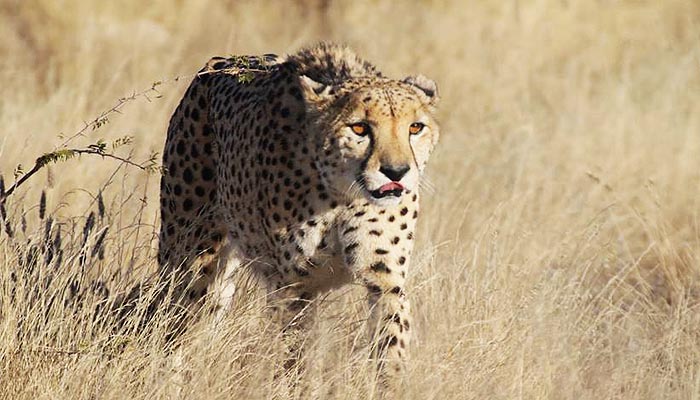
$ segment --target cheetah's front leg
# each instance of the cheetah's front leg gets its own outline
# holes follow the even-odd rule
[[[268,293],[268,302],[272,318],[281,330],[281,338],[286,354],[283,369],[286,374],[298,374],[304,370],[303,359],[303,350],[305,335],[314,318],[316,309],[313,302],[317,293],[301,284],[287,284],[280,282],[269,282]]]
[[[391,386],[397,385],[388,381],[400,380],[404,368],[407,355],[407,347],[410,343],[410,305],[404,289],[404,280],[400,275],[385,271],[385,276],[381,276],[382,271],[373,271],[370,265],[370,270],[363,271],[361,278],[368,291],[368,296],[370,311],[369,329],[374,338],[373,349],[373,355],[379,361],[380,379]],[[383,268],[381,260],[371,265],[381,265],[377,268]]]
[[[370,310],[369,328],[373,338],[373,354],[379,361],[380,377],[385,387],[391,389],[397,387],[402,375],[410,339],[410,309],[405,288],[406,272],[413,246],[413,239],[417,205],[400,205],[394,208],[381,209],[368,205],[355,208],[352,216],[341,225],[339,233],[346,262],[356,277],[368,290]]]

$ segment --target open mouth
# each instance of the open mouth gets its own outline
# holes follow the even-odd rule
[[[404,190],[404,186],[397,182],[390,182],[383,185],[379,188],[369,192],[373,197],[377,199],[383,198],[389,196],[400,197]]]

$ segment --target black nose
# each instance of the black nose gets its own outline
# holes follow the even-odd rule
[[[380,167],[379,171],[389,178],[391,180],[395,182],[400,181],[403,176],[410,170],[410,165],[403,165],[393,166],[389,165],[385,165]]]

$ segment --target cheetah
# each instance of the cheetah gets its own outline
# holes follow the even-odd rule
[[[300,358],[298,338],[312,318],[311,303],[323,292],[354,282],[366,287],[371,313],[369,317],[373,353],[378,361],[381,375],[394,383],[404,368],[412,328],[408,297],[405,286],[419,212],[419,190],[422,173],[440,134],[435,114],[439,98],[435,82],[420,75],[399,80],[389,79],[347,47],[324,42],[284,57],[270,55],[211,59],[192,82],[170,120],[163,160],[165,171],[161,181],[161,224],[159,254],[160,275],[182,283],[178,289],[185,307],[192,307],[210,293],[217,299],[219,311],[224,313],[235,291],[231,276],[241,267],[251,268],[266,283],[273,316],[282,324],[290,365]]]

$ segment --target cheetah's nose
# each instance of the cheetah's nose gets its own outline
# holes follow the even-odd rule
[[[399,182],[404,175],[410,170],[410,166],[405,164],[396,166],[388,165],[384,165],[380,167],[379,171],[389,178],[391,180],[395,182]]]

